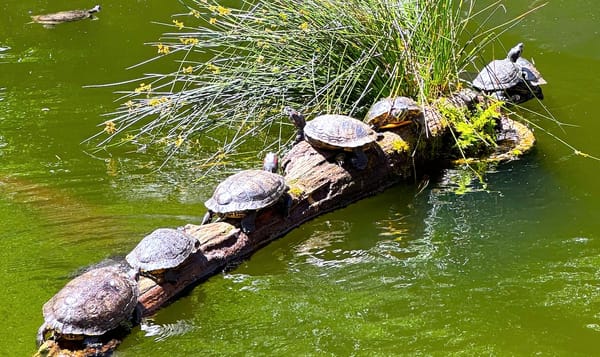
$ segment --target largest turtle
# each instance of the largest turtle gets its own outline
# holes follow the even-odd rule
[[[87,344],[91,344],[97,342],[99,336],[117,328],[124,322],[131,320],[135,314],[139,294],[135,272],[124,265],[111,265],[90,270],[73,279],[67,284],[43,306],[44,322],[39,329],[37,340],[39,345],[46,340],[51,339],[56,341],[67,340],[80,340]]]
[[[296,141],[306,140],[309,144],[315,148],[328,150],[338,152],[337,159],[338,163],[343,164],[344,160],[343,152],[352,152],[353,154],[351,161],[354,167],[359,170],[365,169],[368,164],[368,158],[364,152],[371,147],[380,136],[368,125],[357,119],[345,115],[329,114],[321,115],[307,122],[302,114],[290,107],[284,107],[284,114],[287,114],[298,130]]]
[[[290,198],[287,192],[289,188],[283,177],[275,172],[278,167],[276,154],[270,153],[266,156],[263,165],[263,170],[245,170],[228,177],[217,186],[211,198],[206,201],[205,205],[208,210],[201,224],[209,223],[215,215],[221,218],[228,218],[239,219],[242,230],[246,233],[250,233],[255,230],[255,219],[258,211],[274,205],[280,201],[283,205],[283,213],[285,217],[290,204]]]

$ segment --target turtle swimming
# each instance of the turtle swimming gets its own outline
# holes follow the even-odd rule
[[[286,216],[291,200],[288,193],[289,188],[285,181],[284,177],[276,173],[278,166],[278,159],[276,154],[268,153],[263,163],[263,170],[245,170],[228,177],[222,182],[218,184],[211,198],[206,201],[205,205],[208,210],[203,219],[202,224],[210,223],[215,214],[220,218],[228,218],[239,219],[242,230],[246,233],[250,233],[255,230],[255,219],[258,211],[281,202],[283,206],[283,215]]]
[[[154,231],[142,239],[134,249],[125,257],[128,264],[142,275],[151,278],[159,283],[176,281],[176,274],[175,269],[189,257],[192,253],[196,252],[199,246],[199,241],[195,238],[177,229],[163,228],[159,228]]]
[[[136,314],[139,294],[135,272],[124,264],[97,268],[88,271],[75,278],[68,283],[43,306],[44,322],[39,329],[37,339],[38,345],[49,339],[57,341],[66,340],[81,340],[84,345],[92,345],[98,342],[100,336],[119,327],[122,323],[137,318]]]
[[[48,14],[36,15],[31,16],[32,22],[39,23],[49,28],[53,27],[58,24],[68,22],[77,21],[85,19],[93,19],[95,13],[99,12],[101,9],[100,5],[95,5],[94,7],[88,10],[78,10],[62,11],[55,13]]]
[[[423,110],[412,98],[401,96],[401,97],[383,98],[373,104],[366,115],[364,121],[366,123],[376,130],[393,128],[409,124],[415,122],[419,117],[423,115]]]
[[[350,160],[356,169],[362,170],[366,168],[368,164],[368,158],[365,153],[375,142],[379,138],[380,134],[376,133],[369,125],[357,119],[345,115],[329,114],[321,115],[307,122],[302,114],[290,107],[286,107],[283,112],[288,115],[298,130],[296,141],[305,140],[315,148],[335,151],[339,151],[336,160],[339,164],[344,165],[344,152],[352,152],[353,156]]]

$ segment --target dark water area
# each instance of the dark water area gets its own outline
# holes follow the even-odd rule
[[[599,354],[600,342],[600,188],[600,162],[574,155],[574,151],[538,128],[536,149],[522,159],[499,166],[487,174],[487,191],[474,183],[467,194],[457,195],[454,190],[463,172],[448,169],[416,197],[414,185],[403,185],[306,223],[239,264],[201,284],[133,330],[118,349],[117,356],[242,355],[517,355],[587,356]],[[35,352],[35,334],[42,321],[41,307],[82,267],[129,252],[143,236],[158,227],[171,227],[200,222],[205,212],[203,204],[224,172],[200,179],[195,168],[171,166],[157,173],[149,168],[162,160],[160,156],[121,149],[98,153],[82,141],[101,130],[102,115],[116,108],[114,87],[87,88],[86,86],[130,80],[148,70],[161,71],[160,64],[131,69],[126,68],[156,55],[156,48],[142,45],[171,30],[152,22],[171,23],[171,14],[186,12],[177,1],[104,2],[98,20],[64,24],[50,30],[29,22],[31,14],[95,6],[79,0],[49,2],[8,0],[0,4],[0,278],[4,286],[0,307],[0,317],[3,321],[0,356],[26,356]],[[490,59],[523,40],[527,59],[533,57],[548,83],[543,106],[533,101],[524,106],[532,111],[548,110],[564,127],[529,114],[528,118],[582,152],[599,156],[600,77],[596,74],[600,64],[599,6],[590,0],[552,1],[500,36],[504,46],[490,47],[484,57]],[[498,24],[535,6],[539,1],[507,2],[507,13],[496,15]]]

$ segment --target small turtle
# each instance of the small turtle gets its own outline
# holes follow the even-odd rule
[[[93,19],[95,13],[99,12],[101,8],[100,5],[97,5],[92,8],[88,10],[77,10],[63,11],[56,13],[37,15],[31,16],[33,22],[42,24],[45,27],[52,27],[60,23],[76,21],[86,19],[88,18]]]
[[[500,60],[494,60],[484,67],[473,81],[472,83],[475,88],[484,92],[496,96],[499,100],[514,102],[521,102],[522,100],[517,94],[511,95],[510,90],[516,86],[525,84],[523,80],[523,75],[520,66],[515,63],[522,53],[523,49],[523,43],[519,43],[508,52],[507,58]]]
[[[365,117],[364,122],[371,126],[374,130],[393,128],[412,123],[421,116],[424,114],[420,106],[411,98],[400,96],[402,97],[388,98],[384,98],[379,100],[372,105]]]
[[[296,141],[305,140],[315,148],[342,152],[336,156],[336,159],[341,166],[344,162],[344,152],[352,152],[354,155],[351,160],[354,167],[360,170],[366,169],[368,162],[368,158],[364,152],[378,139],[380,134],[377,133],[366,124],[357,119],[348,116],[331,114],[321,115],[306,123],[304,116],[290,107],[286,107],[283,112],[288,115],[298,130]]]
[[[177,281],[177,276],[175,269],[189,257],[192,253],[196,252],[200,244],[198,240],[176,229],[164,228],[159,228],[154,231],[142,239],[138,244],[125,258],[129,265],[139,272],[142,275],[150,278],[159,283],[166,281],[171,283]]]
[[[209,223],[215,214],[220,218],[228,218],[241,219],[241,228],[246,233],[250,233],[255,230],[255,219],[258,211],[282,201],[284,208],[284,216],[287,216],[287,211],[291,202],[287,193],[289,189],[283,176],[275,173],[277,169],[277,156],[271,153],[264,159],[263,170],[245,170],[228,177],[217,186],[211,198],[206,201],[205,205],[208,210],[201,224]]]
[[[39,329],[37,338],[38,346],[48,339],[52,339],[56,341],[67,340],[81,340],[86,345],[92,345],[98,342],[100,336],[137,317],[138,291],[135,272],[120,265],[113,265],[90,270],[75,278],[68,283],[43,306],[44,322]]]

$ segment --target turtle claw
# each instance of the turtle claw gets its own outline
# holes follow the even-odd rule
[[[354,152],[354,156],[351,160],[352,163],[355,168],[359,170],[363,170],[367,167],[368,163],[368,158],[364,151],[360,149],[355,149]]]
[[[244,233],[248,234],[254,231],[255,229],[255,225],[256,211],[252,211],[254,212],[249,212],[241,221],[241,228]]]
[[[204,216],[202,221],[201,224],[202,225],[204,225],[211,222],[212,220],[213,213],[209,210]]]

